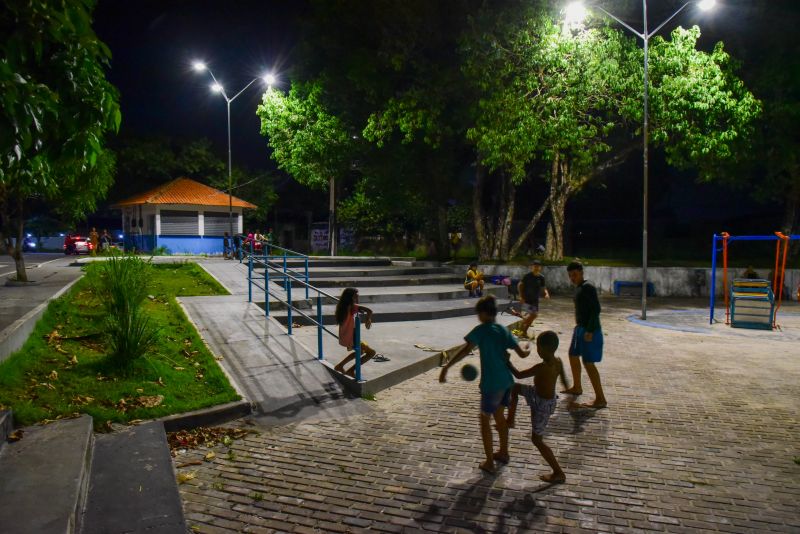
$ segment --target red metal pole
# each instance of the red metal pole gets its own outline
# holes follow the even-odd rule
[[[730,236],[727,232],[723,232],[721,235],[723,239],[723,288],[724,298],[726,310],[726,324],[730,324],[730,313],[728,289],[727,278],[727,253],[728,239]]]

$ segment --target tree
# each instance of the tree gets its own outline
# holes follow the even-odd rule
[[[0,63],[0,205],[0,243],[15,260],[18,281],[28,281],[21,249],[27,205],[32,199],[43,199],[57,211],[73,218],[94,209],[113,181],[114,156],[103,148],[106,133],[117,131],[121,118],[115,88],[106,80],[104,70],[110,57],[109,49],[96,37],[91,27],[91,15],[95,2],[90,0],[8,0],[0,12],[0,44],[3,59]]]
[[[556,23],[548,12],[540,7],[526,9],[524,17],[489,14],[494,20],[487,25],[485,18],[476,19],[477,33],[465,42],[465,71],[482,93],[474,126],[466,134],[475,145],[479,159],[473,207],[482,257],[505,260],[516,255],[545,212],[550,210],[552,239],[548,239],[548,257],[559,260],[563,254],[563,225],[567,200],[593,178],[614,164],[616,159],[603,157],[611,150],[611,141],[624,135],[624,123],[619,113],[626,96],[625,88],[634,73],[635,46],[618,32],[606,28],[587,30],[578,39]],[[515,205],[515,188],[532,177],[531,172],[537,162],[545,163],[545,174],[549,182],[549,195],[516,239],[511,234]],[[486,212],[483,189],[490,183],[489,173],[504,197],[495,213]]]
[[[495,33],[483,33],[469,46],[466,67],[484,93],[476,124],[467,134],[477,147],[481,165],[498,175],[502,190],[508,191],[505,219],[496,224],[494,237],[485,240],[481,255],[504,259],[514,255],[543,212],[540,207],[516,244],[510,245],[509,235],[512,220],[514,187],[527,178],[531,164],[538,160],[548,164],[550,222],[547,256],[555,261],[563,256],[563,231],[566,203],[584,186],[624,160],[639,145],[642,84],[642,51],[619,31],[607,27],[591,28],[575,33],[561,27],[546,13],[539,11],[517,23],[495,25]],[[655,38],[651,46],[651,96],[653,145],[663,147],[669,163],[681,167],[695,166],[704,174],[713,173],[721,161],[732,156],[735,140],[750,133],[752,121],[760,109],[757,101],[736,76],[730,58],[719,43],[710,54],[697,50],[698,28],[674,30],[670,40]],[[486,220],[476,194],[475,209],[476,221]]]

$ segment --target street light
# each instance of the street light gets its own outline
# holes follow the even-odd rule
[[[652,31],[648,32],[647,0],[642,0],[643,8],[643,31],[640,32],[597,4],[592,6],[620,24],[626,29],[641,39],[644,44],[644,84],[643,101],[644,105],[643,122],[643,216],[642,239],[642,299],[641,320],[647,320],[648,247],[648,185],[649,179],[648,156],[649,126],[649,74],[648,70],[649,50],[649,41],[655,35],[668,23],[691,4],[696,3],[701,11],[708,11],[715,6],[715,0],[691,0],[686,2]],[[564,11],[565,24],[571,27],[581,24],[588,15],[588,11],[582,2],[576,1],[568,5]]]
[[[237,93],[232,97],[228,97],[223,85],[222,86],[212,72],[204,62],[200,61],[193,61],[192,68],[198,72],[208,72],[213,81],[210,87],[212,92],[219,93],[225,98],[227,107],[228,158],[228,186],[229,208],[229,235],[234,236],[233,226],[232,205],[232,160],[231,137],[231,113],[230,109],[231,103],[255,82],[260,79],[270,88],[276,81],[276,77],[271,73],[267,73],[259,78],[254,78]]]

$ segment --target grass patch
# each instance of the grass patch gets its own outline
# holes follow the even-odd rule
[[[153,266],[153,275],[143,307],[151,321],[159,330],[155,343],[147,355],[138,359],[123,373],[108,360],[108,348],[102,334],[105,312],[92,286],[92,277],[96,275],[92,265],[87,266],[87,274],[65,295],[51,303],[22,349],[0,364],[0,404],[12,408],[17,424],[24,425],[85,412],[93,417],[98,428],[109,421],[123,423],[133,420],[155,418],[238,400],[238,396],[176,301],[174,297],[227,294],[225,290],[196,264],[158,264]]]

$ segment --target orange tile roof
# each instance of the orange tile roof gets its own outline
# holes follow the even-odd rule
[[[229,198],[226,193],[188,178],[181,177],[162,185],[114,204],[113,207],[117,208],[136,205],[149,204],[179,204],[209,206],[229,206]],[[233,196],[232,201],[232,206],[250,209],[254,209],[258,206]]]

